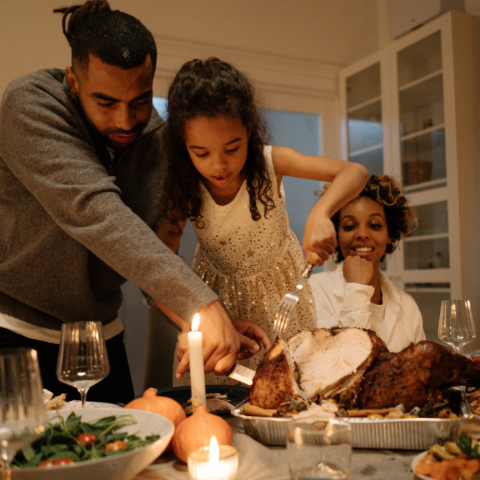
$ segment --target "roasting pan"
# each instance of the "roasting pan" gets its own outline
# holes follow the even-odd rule
[[[463,394],[458,419],[419,418],[407,419],[375,419],[342,417],[341,420],[351,424],[352,432],[352,448],[376,449],[428,450],[430,446],[436,443],[442,444],[446,441],[454,441],[458,439],[462,422],[474,417]],[[275,418],[267,417],[248,416],[243,414],[243,407],[229,411],[232,415],[243,420],[245,432],[256,440],[265,445],[285,445],[288,434],[288,423],[292,421],[290,418],[282,417]]]

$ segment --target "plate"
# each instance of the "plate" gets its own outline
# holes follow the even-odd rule
[[[249,398],[250,392],[250,387],[227,385],[206,385],[206,393],[208,394],[212,393],[227,394],[227,400],[232,404],[232,408],[236,408],[240,404]],[[184,409],[189,405],[188,401],[191,399],[191,389],[188,385],[187,387],[176,387],[158,390],[157,394],[160,396],[166,396],[175,400],[181,404]],[[210,412],[222,416],[230,414],[230,410],[218,410]],[[187,415],[191,415],[191,413],[187,413]]]
[[[12,480],[76,480],[91,479],[114,480],[130,480],[152,463],[167,447],[174,432],[174,426],[171,421],[157,414],[145,411],[129,409],[89,409],[65,409],[58,412],[65,420],[71,412],[82,417],[82,421],[91,422],[110,415],[130,414],[137,420],[136,424],[126,426],[118,431],[137,435],[142,438],[154,434],[160,435],[160,439],[147,446],[123,453],[94,460],[90,460],[49,468],[27,467],[12,470]],[[48,412],[48,419],[55,422],[56,412]]]
[[[109,403],[99,402],[91,402],[87,401],[85,407],[89,409],[121,409],[121,406]],[[65,406],[59,410],[67,409],[74,410],[82,408],[82,404],[81,400],[74,400],[67,402]]]
[[[429,453],[428,451],[424,451],[416,456],[412,461],[411,467],[415,477],[421,480],[432,480],[432,478],[427,476],[415,473],[415,468],[421,459]]]

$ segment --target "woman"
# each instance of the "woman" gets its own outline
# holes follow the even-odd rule
[[[416,216],[408,205],[408,201],[390,176],[371,176],[360,195],[346,205],[332,217],[337,234],[336,259],[336,268],[332,271],[327,271],[311,276],[310,283],[316,304],[317,326],[329,328],[335,326],[355,327],[373,330],[387,345],[390,351],[397,352],[408,346],[412,342],[418,342],[425,339],[421,313],[412,297],[394,286],[379,268],[386,254],[392,254],[402,235],[409,235],[411,225],[416,222]]]

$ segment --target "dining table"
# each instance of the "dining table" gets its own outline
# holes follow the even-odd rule
[[[230,416],[226,417],[233,431],[233,446],[237,449],[239,456],[239,467],[236,480],[287,480],[291,479],[289,472],[286,450],[286,446],[265,446],[246,434],[243,425],[243,419]],[[411,467],[413,459],[422,452],[415,450],[394,450],[360,449],[352,449],[351,480],[412,480],[416,478]],[[134,478],[136,480],[189,480],[188,467],[176,458],[173,452],[167,452],[162,455],[152,464]],[[475,415],[473,419],[462,422],[462,430],[474,438],[480,439],[480,418]]]

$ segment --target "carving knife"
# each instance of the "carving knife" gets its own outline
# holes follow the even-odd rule
[[[256,371],[242,365],[236,363],[225,375],[235,380],[250,386],[252,385],[253,381]]]

